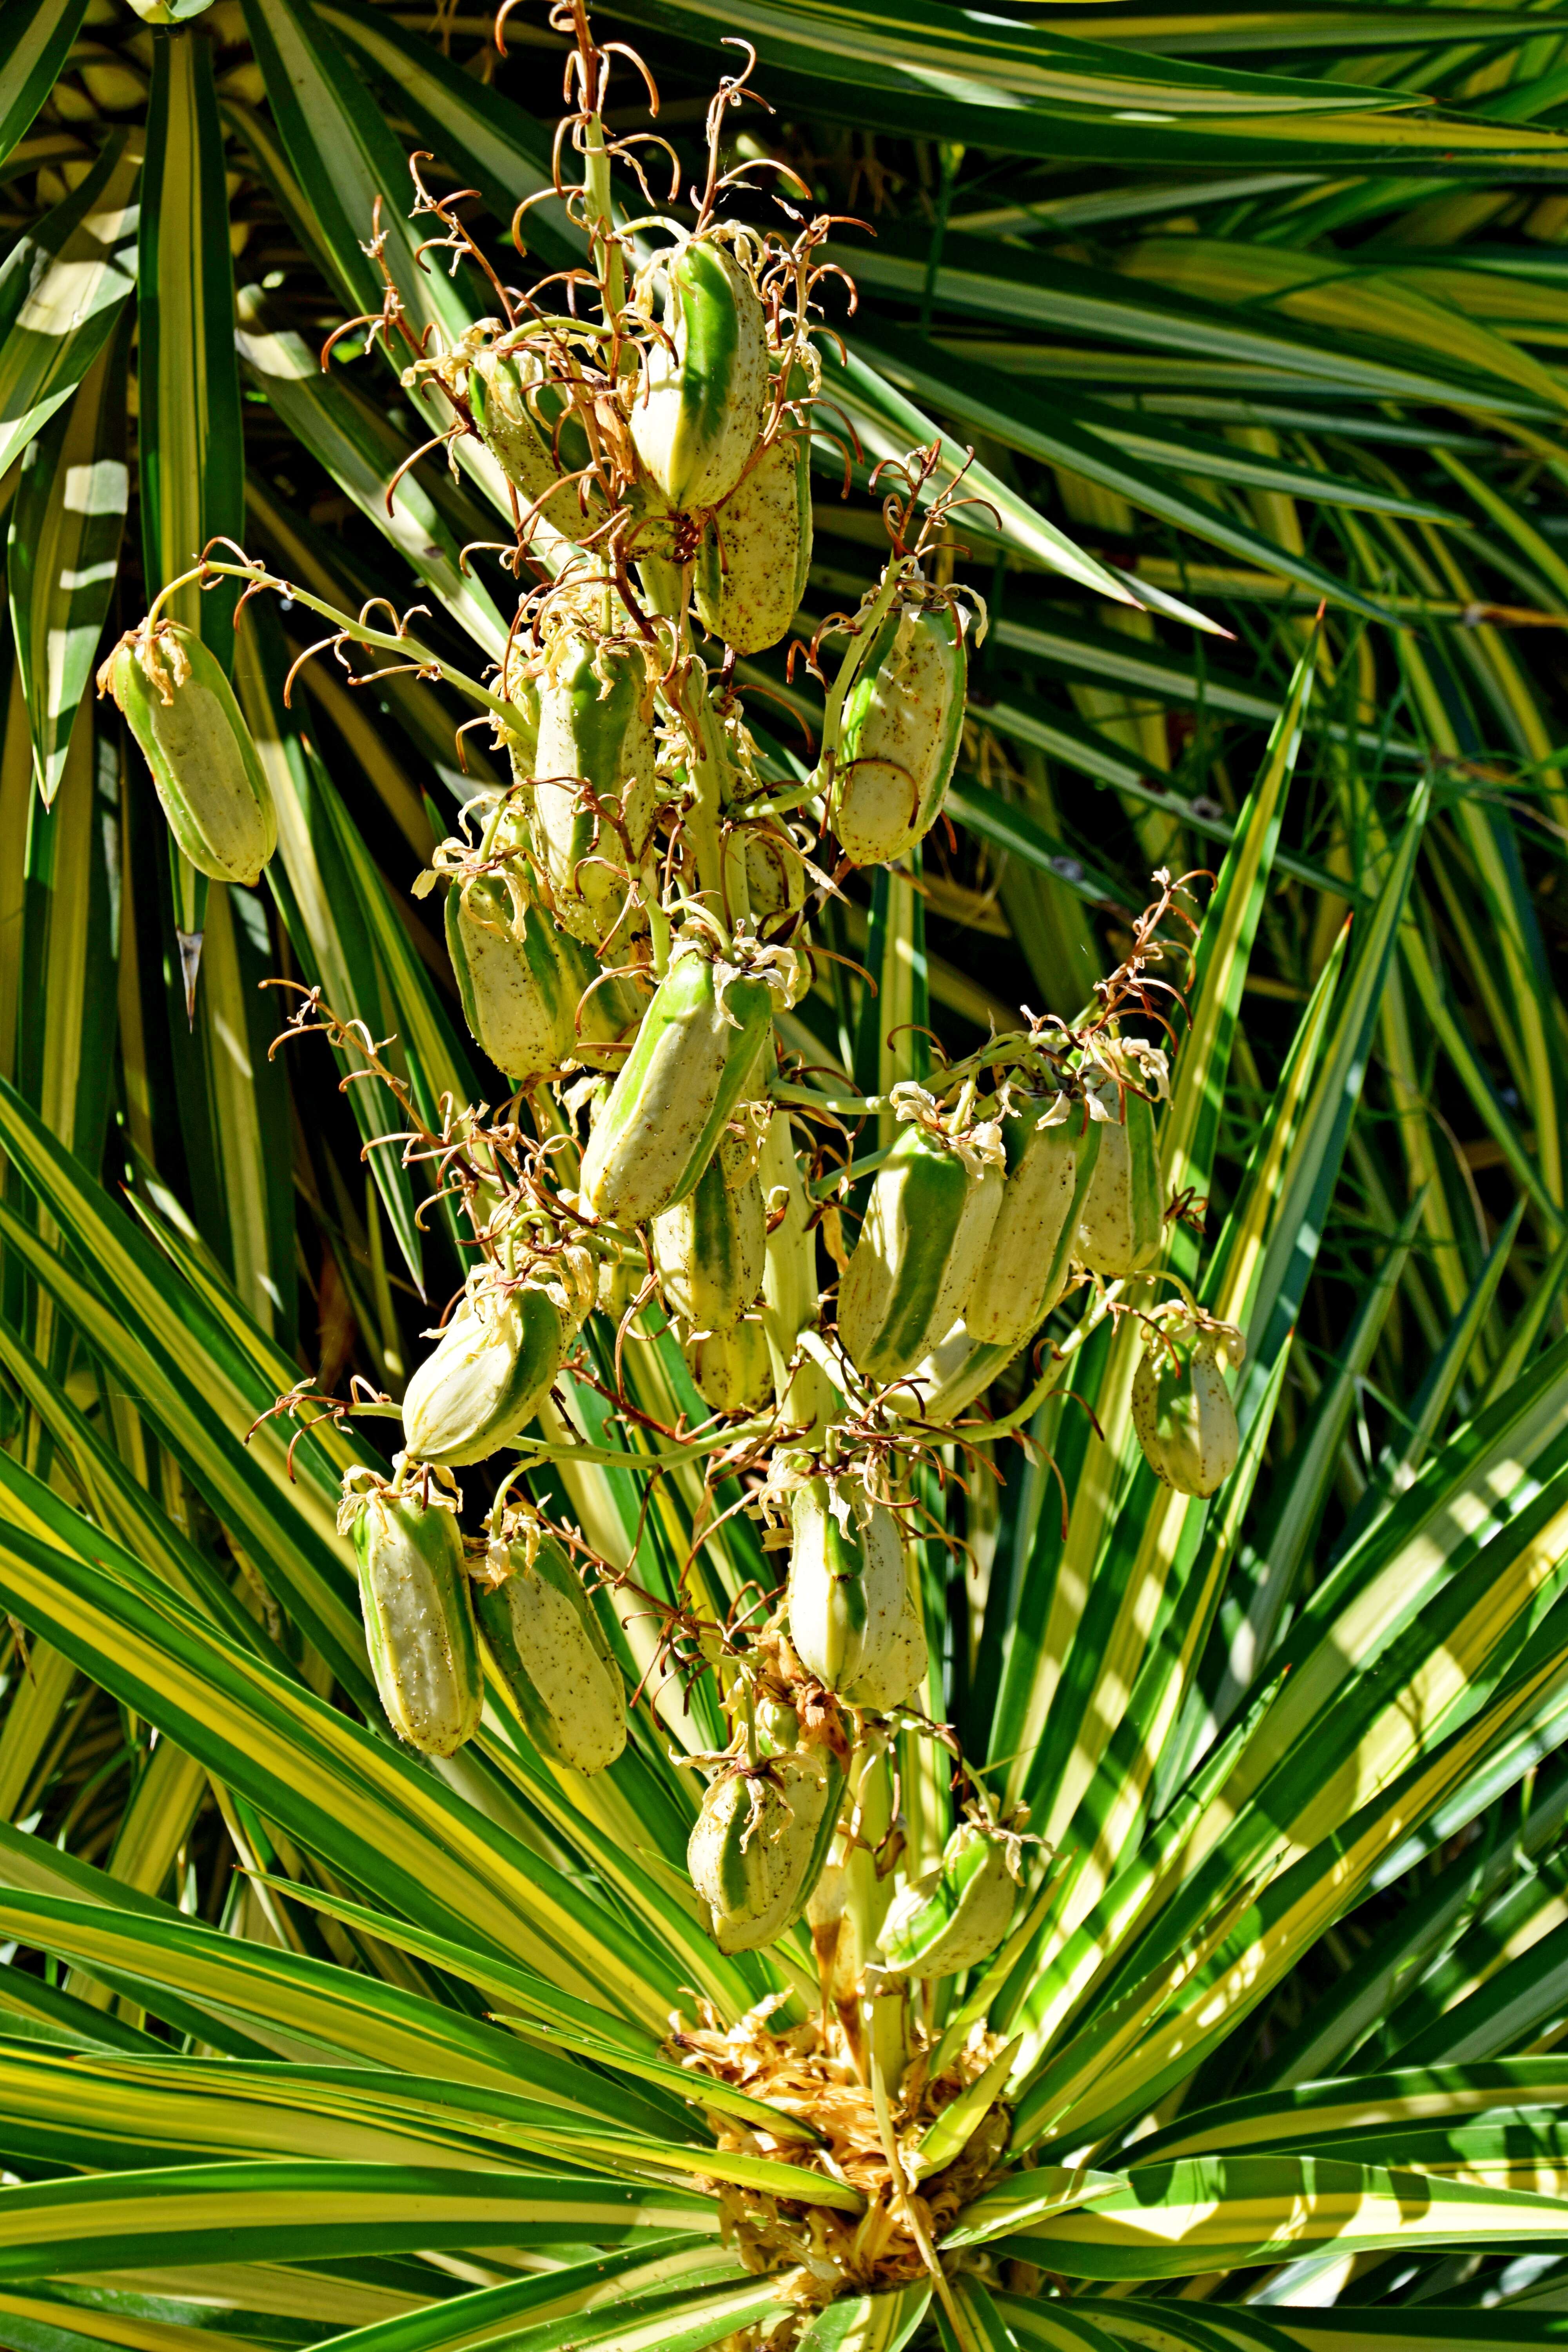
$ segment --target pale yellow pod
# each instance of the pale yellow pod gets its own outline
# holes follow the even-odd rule
[[[1165,1342],[1151,1338],[1133,1377],[1131,1404],[1134,1429],[1148,1464],[1164,1483],[1195,1498],[1212,1496],[1234,1469],[1239,1454],[1239,1432],[1235,1408],[1214,1339],[1200,1338],[1195,1344],[1179,1338],[1173,1340],[1174,1359]]]
[[[621,922],[632,875],[648,846],[657,803],[656,738],[642,655],[624,641],[599,647],[584,635],[559,650],[540,687],[532,817],[534,845],[562,925],[595,951]]]
[[[707,509],[721,502],[737,486],[762,430],[769,386],[769,358],[763,306],[743,266],[727,247],[708,236],[689,239],[664,267],[663,331],[647,352],[630,416],[630,434],[641,466],[670,507],[688,512]]]
[[[791,1507],[793,1542],[787,1597],[789,1635],[802,1664],[827,1688],[855,1706],[881,1712],[908,1699],[926,1668],[926,1643],[910,1589],[905,1547],[896,1517],[880,1504],[840,1513],[829,1481],[816,1477],[793,1494]]]
[[[538,1411],[557,1375],[568,1333],[561,1310],[541,1287],[528,1286],[507,1294],[479,1286],[472,1287],[431,1352],[408,1381],[402,1407],[406,1450],[413,1460],[457,1467],[480,1461],[516,1437]]]
[[[888,1966],[913,1980],[952,1975],[976,1966],[998,1948],[1011,1923],[1018,1893],[1009,1841],[985,1823],[965,1821],[949,1837],[939,1864],[906,1886],[889,1907],[879,1937],[881,1954]]]
[[[688,1867],[694,1887],[710,1910],[711,1929],[721,1950],[731,1954],[774,1942],[803,1911],[826,1860],[843,1784],[843,1772],[827,1750],[816,1747],[781,1754],[753,1771],[738,1765],[719,1775],[707,1790],[688,1846]]]
[[[626,1744],[626,1709],[623,1679],[593,1619],[591,1603],[560,1547],[547,1540],[531,1565],[515,1548],[513,1572],[476,1596],[479,1620],[499,1672],[515,1700],[536,1746],[577,1770],[589,1775],[616,1761]]]
[[[1072,1216],[1088,1192],[1104,1129],[1076,1105],[1065,1119],[1048,1123],[1040,1104],[1002,1122],[1007,1168],[998,1211],[964,1307],[963,1318],[972,1336],[984,1345],[1019,1348],[1031,1339],[1060,1299],[1071,1274]]]
[[[723,1150],[719,1150],[691,1192],[648,1223],[649,1240],[660,1289],[668,1308],[700,1333],[731,1331],[755,1299],[763,1279],[765,1244],[765,1213],[761,1187],[754,1173],[734,1185],[726,1179]]]
[[[1152,1104],[1142,1094],[1108,1079],[1090,1081],[1089,1091],[1107,1115],[1100,1120],[1099,1148],[1079,1217],[1071,1255],[1083,1265],[1107,1278],[1121,1278],[1142,1269],[1157,1257],[1163,1239],[1163,1201]]]
[[[767,1402],[772,1383],[772,1364],[761,1320],[748,1316],[730,1328],[706,1331],[685,1341],[684,1356],[700,1395],[716,1412],[736,1413],[755,1411]]]
[[[812,554],[812,513],[807,436],[803,433],[783,433],[760,454],[726,500],[709,515],[696,564],[692,592],[702,626],[742,656],[754,654],[776,644],[788,629],[805,593]]]

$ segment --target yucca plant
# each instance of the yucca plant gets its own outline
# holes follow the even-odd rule
[[[689,0],[423,17],[357,0],[10,0],[1,58],[0,496],[9,509],[10,713],[0,757],[0,1323],[5,1707],[0,1728],[0,2339],[24,2352],[243,2340],[370,2352],[1166,2347],[1549,2344],[1562,2336],[1568,1696],[1563,1022],[1551,961],[1562,865],[1559,675],[1563,39],[1550,11],[1077,12]]]

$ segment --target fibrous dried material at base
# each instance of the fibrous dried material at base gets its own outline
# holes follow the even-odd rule
[[[726,2031],[704,2003],[699,2026],[675,2031],[665,2053],[692,2073],[742,2089],[790,2116],[811,2122],[824,2137],[820,2149],[756,2129],[731,2116],[710,2113],[708,2118],[721,2149],[789,2162],[848,2182],[868,2200],[862,2215],[779,2198],[727,2181],[710,2184],[720,2206],[723,2238],[753,2273],[795,2273],[784,2291],[799,2315],[763,2335],[754,2328],[729,2340],[734,2352],[788,2351],[816,2310],[842,2295],[885,2292],[929,2277],[929,2266],[909,2221],[910,2206],[929,2245],[935,2243],[1005,2158],[1011,2116],[1000,2104],[988,2110],[955,2161],[902,2198],[880,2136],[871,2091],[860,2079],[841,2025],[835,2020],[825,2041],[819,2017],[777,2032],[768,2022],[777,1998],[765,2001]],[[902,2086],[889,2086],[899,2151],[906,2168],[924,2131],[998,2054],[1002,2042],[981,2029],[933,2082],[925,2075],[929,2053],[919,2046]]]

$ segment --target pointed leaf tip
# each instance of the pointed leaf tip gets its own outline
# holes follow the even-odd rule
[[[189,1024],[194,1031],[195,1007],[205,932],[199,931],[189,933],[179,929],[176,934],[184,998]]]

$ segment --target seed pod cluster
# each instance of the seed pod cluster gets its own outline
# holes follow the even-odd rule
[[[488,1675],[493,1723],[536,1777],[605,1773],[605,1822],[653,1789],[689,1791],[688,1874],[721,1950],[738,1955],[787,1938],[791,1985],[813,1954],[866,2084],[948,2014],[921,1984],[984,1966],[1004,1947],[1028,1869],[1020,1817],[997,1815],[931,1709],[952,1566],[931,1538],[930,1498],[941,1481],[984,1484],[998,1445],[1101,1351],[1057,1361],[1103,1320],[1163,1512],[1215,1493],[1239,1450],[1226,1367],[1240,1351],[1167,1245],[1173,1217],[1194,1215],[1181,1173],[1184,1113],[1161,1127],[1182,988],[1161,925],[1184,891],[1165,877],[1123,964],[1073,1022],[1027,1015],[955,1062],[899,1014],[847,1049],[836,896],[864,910],[864,869],[900,866],[909,891],[964,752],[969,664],[986,621],[948,527],[964,471],[941,444],[875,467],[889,550],[857,604],[813,624],[813,453],[839,431],[817,335],[827,221],[784,240],[717,217],[719,183],[682,222],[640,209],[634,247],[602,184],[613,158],[580,52],[583,266],[510,307],[408,368],[409,384],[439,388],[469,466],[514,512],[516,599],[499,660],[473,691],[498,752],[417,887],[441,886],[455,996],[475,1045],[509,1091],[499,1105],[432,1107],[408,1084],[409,1160],[433,1167],[465,1254],[460,1290],[397,1401],[405,1447],[390,1479],[353,1472],[346,1503],[377,1690],[400,1738],[443,1758],[474,1734]],[[190,633],[157,621],[124,640],[105,667],[186,855],[212,875],[253,881],[275,837],[264,772],[215,662]],[[753,668],[795,630],[773,688],[822,695],[808,752],[772,740]],[[494,1498],[464,1545],[454,1471]]]

